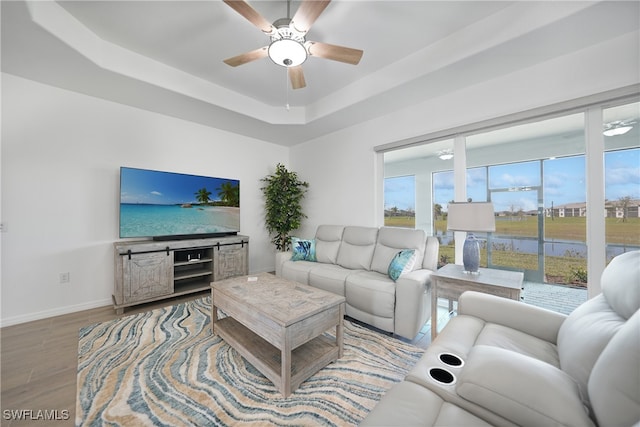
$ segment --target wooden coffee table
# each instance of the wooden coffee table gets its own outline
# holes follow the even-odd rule
[[[265,273],[254,276],[243,276],[212,283],[212,332],[218,335],[272,382],[280,391],[286,397],[321,368],[343,356],[343,323],[345,298],[341,296],[269,274]],[[322,334],[335,326],[335,341]],[[225,313],[228,317],[218,318],[218,309]]]

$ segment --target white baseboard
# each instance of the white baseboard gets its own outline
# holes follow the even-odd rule
[[[61,307],[48,310],[0,319],[0,328],[15,325],[62,315],[74,313],[81,311],[108,306],[112,305],[114,301],[111,298],[103,300],[99,300],[75,305]]]
[[[61,307],[53,309],[6,318],[0,319],[0,328],[15,325],[62,315],[74,313],[81,311],[113,305],[113,300],[110,298],[104,300],[100,300],[74,305]],[[257,274],[265,272],[271,272],[275,269],[268,267],[260,269],[252,270],[249,274]]]

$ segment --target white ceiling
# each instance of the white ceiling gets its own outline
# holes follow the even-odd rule
[[[640,2],[524,1],[399,1],[393,0],[332,1],[307,34],[307,39],[365,50],[358,66],[312,57],[303,66],[308,87],[294,91],[287,88],[286,70],[265,58],[232,69],[221,60],[267,45],[268,37],[221,1],[115,1],[2,2],[2,70],[19,76],[276,143],[290,146],[389,113],[407,108],[426,99],[514,71],[639,29]],[[286,1],[253,1],[249,3],[270,22],[286,16]],[[300,3],[292,1],[292,16]]]

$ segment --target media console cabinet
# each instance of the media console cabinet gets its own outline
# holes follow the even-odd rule
[[[248,274],[248,259],[249,237],[238,235],[224,237],[169,241],[128,241],[115,243],[115,276],[113,298],[114,307],[117,314],[122,314],[125,307],[174,297],[202,291],[210,289],[211,282]]]

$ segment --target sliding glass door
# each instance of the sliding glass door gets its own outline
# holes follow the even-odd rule
[[[602,268],[594,258],[603,254],[600,242],[606,241],[606,261],[623,252],[640,249],[640,105],[635,97],[634,101],[612,105],[599,104],[572,110],[576,112],[514,125],[479,127],[477,132],[467,130],[463,133],[450,132],[457,135],[455,140],[435,140],[408,148],[385,152],[384,159],[385,178],[412,176],[415,183],[415,228],[421,228],[440,239],[441,264],[456,262],[453,235],[446,230],[447,204],[452,201],[493,201],[496,217],[496,231],[479,237],[484,240],[481,251],[481,266],[494,268],[524,271],[526,280],[583,287],[587,285],[587,271],[597,274]],[[597,244],[589,253],[587,241]],[[599,170],[599,155],[604,166]],[[602,125],[593,121],[602,118]],[[465,191],[459,191],[462,182]],[[459,154],[464,160],[455,159]]]

